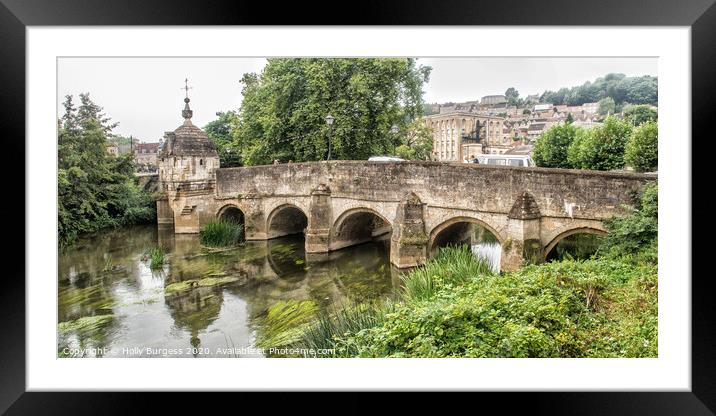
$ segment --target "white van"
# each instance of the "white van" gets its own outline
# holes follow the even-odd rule
[[[392,156],[373,156],[368,159],[368,161],[381,162],[399,162],[406,161],[403,159],[398,157]]]
[[[536,166],[530,156],[526,155],[510,155],[487,154],[483,155],[478,155],[474,163],[489,165],[514,166],[531,167]]]

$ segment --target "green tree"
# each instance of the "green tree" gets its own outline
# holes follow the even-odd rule
[[[616,105],[614,99],[611,97],[607,97],[602,99],[598,103],[598,113],[601,115],[609,115],[615,113]]]
[[[220,167],[232,167],[241,166],[240,152],[238,147],[235,145],[232,134],[232,126],[236,124],[237,113],[230,111],[228,112],[216,112],[218,118],[208,123],[204,129],[210,139],[216,143],[220,159]]]
[[[519,96],[519,92],[513,87],[511,87],[506,90],[505,95],[509,105],[518,105]]]
[[[628,123],[613,116],[605,118],[603,125],[587,129],[573,141],[568,150],[568,161],[574,168],[596,170],[609,170],[622,169],[624,165],[624,151],[626,143],[632,131],[632,126]]]
[[[61,118],[61,124],[58,134],[58,235],[61,246],[71,242],[80,234],[95,231],[106,227],[152,220],[155,216],[154,203],[147,193],[138,188],[134,174],[132,154],[112,158],[107,152],[108,137],[113,127],[118,126],[102,113],[102,108],[90,100],[89,94],[80,94],[81,105],[77,108],[73,105],[72,96],[67,96],[64,103],[65,113]]]
[[[416,119],[407,126],[404,134],[398,132],[401,136],[399,140],[400,144],[396,147],[395,152],[397,156],[407,160],[431,160],[433,148],[433,134],[432,129],[425,124],[422,120]]]
[[[658,126],[656,122],[652,121],[648,121],[635,128],[626,144],[624,158],[627,165],[633,167],[636,172],[643,172],[654,171],[658,169]]]
[[[589,102],[597,102],[608,97],[612,98],[617,106],[626,102],[638,104],[648,104],[657,105],[658,97],[658,79],[652,76],[632,77],[627,77],[623,74],[616,74],[612,73],[592,81],[588,81],[581,85],[568,88],[562,88],[557,91],[545,91],[540,98],[540,102],[557,104],[580,105]]]
[[[533,151],[533,158],[536,164],[541,167],[564,168],[571,168],[572,166],[569,162],[567,156],[568,149],[578,134],[580,129],[569,122],[564,124],[558,124],[553,126],[544,132],[537,138]]]
[[[422,85],[428,81],[431,68],[417,64],[415,58],[275,58],[269,60],[261,74],[244,74],[243,102],[233,134],[241,151],[242,163],[247,165],[266,164],[276,159],[283,161],[325,160],[328,149],[328,128],[324,118],[330,113],[335,119],[331,132],[332,157],[336,159],[366,159],[373,155],[394,153],[398,138],[389,132],[393,124],[403,129],[412,120],[423,114]]]
[[[658,112],[649,105],[631,105],[624,109],[624,118],[632,124],[632,125],[637,126],[643,123],[650,121],[658,121]]]

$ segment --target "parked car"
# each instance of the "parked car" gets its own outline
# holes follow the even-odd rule
[[[368,159],[368,161],[383,162],[398,162],[405,161],[404,159],[394,156],[373,156]]]
[[[475,163],[490,165],[515,166],[531,167],[536,166],[530,156],[524,155],[508,155],[486,154],[477,156],[474,162]]]

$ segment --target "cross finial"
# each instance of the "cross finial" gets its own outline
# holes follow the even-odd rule
[[[187,100],[188,98],[188,90],[194,88],[188,86],[188,78],[185,78],[185,87],[181,88],[181,89],[185,90],[186,96]]]
[[[189,100],[188,94],[188,90],[193,88],[188,86],[188,78],[186,78],[185,81],[185,86],[186,87],[180,88],[185,90],[186,94],[186,98],[184,99],[185,105],[183,112],[182,110],[182,117],[188,121],[192,117],[193,113],[189,106],[190,98]]]

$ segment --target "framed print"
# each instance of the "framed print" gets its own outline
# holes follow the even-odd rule
[[[24,177],[6,179],[8,234],[24,235],[23,243],[8,243],[13,269],[1,294],[8,341],[2,361],[2,408],[12,414],[35,413],[40,405],[68,412],[127,411],[137,402],[123,391],[472,391],[513,411],[524,405],[541,412],[711,414],[714,408],[713,320],[708,279],[693,277],[692,257],[704,250],[692,241],[694,179],[710,175],[692,175],[692,137],[705,129],[713,100],[714,28],[716,9],[709,1],[680,4],[613,2],[584,14],[582,5],[557,1],[540,6],[471,3],[364,5],[365,22],[343,13],[333,21],[317,21],[310,5],[269,11],[261,4],[231,4],[224,8],[154,3],[134,7],[2,1],[3,101],[6,148],[22,166],[8,170]],[[503,391],[533,399],[505,401]],[[299,15],[306,26],[286,26]]]

